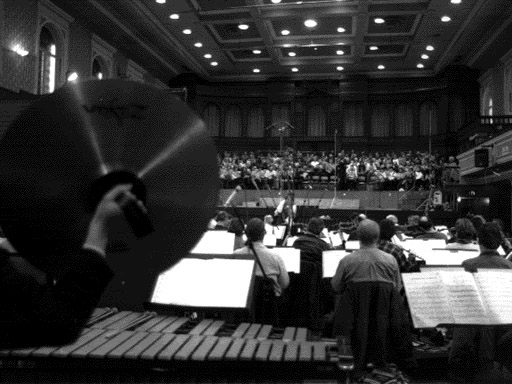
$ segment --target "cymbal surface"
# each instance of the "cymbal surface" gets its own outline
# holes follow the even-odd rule
[[[45,268],[57,265],[67,250],[83,243],[94,210],[90,203],[91,189],[97,180],[115,172],[130,174],[141,181],[146,191],[146,207],[155,232],[141,239],[136,239],[123,219],[114,224],[109,239],[112,245],[123,243],[122,249],[151,250],[143,263],[149,272],[160,271],[170,266],[187,253],[200,237],[214,211],[218,196],[218,173],[215,148],[202,120],[186,105],[167,91],[155,89],[151,86],[124,80],[101,80],[67,85],[33,103],[10,127],[0,142],[0,225],[16,249],[35,264]]]

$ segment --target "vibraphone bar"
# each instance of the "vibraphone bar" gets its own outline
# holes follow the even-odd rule
[[[39,381],[43,376],[45,381],[60,380],[75,381],[71,376],[78,375],[83,381],[86,376],[102,374],[102,381],[110,382],[112,377],[119,381],[118,374],[129,375],[128,382],[140,381],[147,382],[156,376],[191,381],[237,378],[256,378],[263,380],[276,380],[293,381],[318,378],[338,378],[352,367],[352,354],[349,346],[331,339],[311,340],[309,331],[305,328],[288,327],[276,328],[270,325],[243,323],[236,325],[227,324],[222,320],[207,319],[195,320],[185,317],[157,315],[153,312],[139,313],[106,308],[95,310],[85,329],[74,343],[64,346],[0,350],[3,373],[29,375],[22,380]]]

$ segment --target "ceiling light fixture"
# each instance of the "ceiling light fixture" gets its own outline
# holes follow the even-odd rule
[[[249,25],[245,24],[239,24],[238,27],[240,30],[247,30],[249,29]]]
[[[270,0],[273,2],[271,3],[277,4],[281,3],[281,0]]]
[[[309,28],[313,28],[317,26],[317,22],[316,21],[312,19],[307,19],[309,20],[305,20],[304,25]]]
[[[195,47],[200,48],[204,45],[200,42],[196,42],[194,45]]]
[[[424,68],[424,64],[420,63],[418,63],[417,66],[417,68],[422,69]]]
[[[343,33],[347,30],[346,29],[342,27],[338,27],[337,30],[338,33]]]
[[[383,18],[377,17],[379,18],[374,18],[374,23],[378,24],[382,24],[386,22],[385,21]]]
[[[451,3],[454,4],[460,4],[461,2],[461,0],[451,0]]]
[[[68,72],[67,81],[69,82],[73,82],[77,80],[79,76],[78,76],[77,72],[70,72],[69,74]]]
[[[204,55],[204,58],[208,59],[212,58],[212,55],[208,53]]]
[[[338,70],[336,71],[343,71],[344,69],[344,67],[340,66],[339,65],[336,69]]]
[[[253,71],[255,73],[259,73],[260,71],[260,69],[256,68],[254,68]]]
[[[442,16],[441,19],[442,22],[447,22],[451,21],[451,18],[450,17],[445,15],[446,16]]]
[[[282,29],[281,34],[285,36],[290,34],[290,31],[288,30],[283,30]]]
[[[157,3],[161,4],[165,4],[166,2],[166,0],[156,0]]]
[[[170,17],[170,19],[174,20],[178,20],[180,18],[179,14],[172,14],[168,17]]]
[[[343,55],[344,53],[344,51],[342,50],[337,50],[336,53],[338,55]]]
[[[426,50],[429,51],[434,51],[434,47],[432,45],[428,45],[427,47],[426,45]]]
[[[381,64],[382,65],[378,65],[378,69],[381,70],[385,69],[385,66]]]
[[[429,56],[426,54],[422,54],[421,57],[424,61],[425,60],[429,59]]]
[[[294,52],[290,52],[287,54],[291,57],[295,57],[296,55],[296,53]]]
[[[217,66],[218,64],[219,63],[214,61],[210,63],[212,66]]]
[[[14,52],[20,56],[23,57],[28,55],[29,53],[28,51],[23,48],[20,44],[18,44],[14,46],[12,50]]]
[[[257,49],[256,49],[252,51],[254,54],[260,54],[263,52],[261,50]]]
[[[369,48],[371,51],[375,51],[379,49],[378,46],[370,46]]]
[[[188,35],[192,33],[191,29],[186,29],[182,31],[184,33],[182,34],[186,34]]]
[[[284,48],[288,48],[292,46],[292,44],[284,44],[283,46]]]
[[[298,72],[299,70],[299,69],[295,67],[290,70],[293,72]]]

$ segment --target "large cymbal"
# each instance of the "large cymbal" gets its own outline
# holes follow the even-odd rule
[[[115,224],[109,240],[119,249],[135,249],[146,254],[132,257],[144,259],[144,265],[151,273],[169,267],[187,252],[199,238],[214,210],[218,196],[218,173],[215,149],[202,121],[183,103],[167,91],[159,90],[147,85],[123,80],[104,80],[69,84],[33,103],[10,127],[0,142],[0,225],[16,249],[41,268],[53,269],[70,246],[78,246],[84,241],[89,221],[94,210],[90,197],[97,185],[110,178],[120,181],[141,181],[141,198],[145,190],[148,215],[155,229],[153,233],[140,239],[134,237],[124,219]]]

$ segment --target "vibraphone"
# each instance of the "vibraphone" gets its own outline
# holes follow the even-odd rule
[[[124,382],[143,382],[175,380],[189,382],[211,380],[230,381],[234,379],[248,381],[258,380],[269,381],[301,381],[307,379],[340,379],[351,366],[352,358],[350,347],[331,339],[312,341],[307,329],[291,327],[275,328],[270,325],[243,323],[236,325],[230,325],[221,320],[206,319],[194,320],[188,317],[166,316],[150,312],[141,313],[105,308],[95,310],[85,329],[74,343],[64,346],[0,350],[2,366],[0,373],[4,379],[10,375],[13,380],[34,381],[58,382],[75,381],[77,377],[83,381]]]

